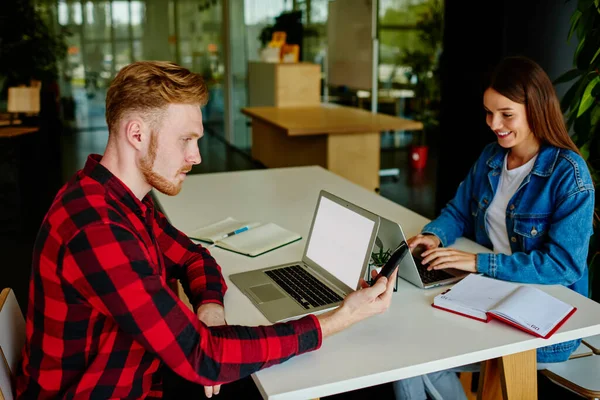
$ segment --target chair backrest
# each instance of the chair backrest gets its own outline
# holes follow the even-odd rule
[[[596,399],[600,398],[600,356],[594,354],[588,346],[582,342],[579,347],[572,355],[568,361],[550,364],[546,370],[539,371],[544,375],[548,377],[553,382],[587,399]]]
[[[13,400],[13,389],[12,385],[14,374],[20,360],[22,350],[25,340],[25,321],[22,314],[13,291],[9,287],[0,292],[0,399]]]
[[[592,350],[595,354],[600,355],[600,335],[595,335],[595,336],[584,338],[583,337],[582,342],[592,349]]]

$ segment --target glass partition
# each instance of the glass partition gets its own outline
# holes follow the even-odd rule
[[[247,104],[247,63],[259,59],[259,51],[270,39],[269,29],[280,14],[291,11],[301,11],[302,31],[301,60],[321,64],[325,80],[328,40],[327,36],[328,12],[331,0],[57,0],[36,0],[48,7],[55,7],[57,23],[68,28],[68,56],[62,66],[62,94],[74,100],[73,119],[76,126],[82,129],[105,129],[104,102],[107,86],[118,70],[128,63],[138,60],[172,60],[203,75],[209,88],[209,102],[203,111],[207,129],[224,138],[237,147],[247,150],[251,147],[249,129],[246,119],[239,110]],[[405,56],[424,47],[417,23],[420,15],[440,0],[379,0],[379,87],[386,89],[409,89],[415,85],[414,69]],[[350,105],[361,106],[357,93]],[[225,77],[227,59],[230,76]],[[362,99],[363,104],[369,104],[368,99]]]
[[[222,12],[221,1],[208,2],[200,0],[98,0],[92,1],[58,0],[55,4],[58,23],[69,29],[68,44],[68,57],[62,65],[63,78],[61,84],[63,95],[74,99],[73,122],[78,129],[90,130],[107,129],[104,118],[106,90],[112,79],[123,66],[138,60],[168,60],[173,61],[203,75],[210,91],[209,102],[204,110],[207,127],[218,134],[223,135],[223,73]],[[54,2],[39,0],[48,6]]]

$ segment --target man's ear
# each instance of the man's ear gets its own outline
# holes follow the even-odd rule
[[[125,127],[125,132],[126,138],[128,143],[133,146],[137,150],[141,150],[146,147],[146,143],[148,139],[149,132],[147,132],[147,128],[143,122],[139,119],[132,119],[127,121]]]

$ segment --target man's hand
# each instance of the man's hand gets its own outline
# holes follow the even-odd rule
[[[225,318],[224,308],[222,305],[214,303],[209,303],[201,305],[198,309],[197,312],[198,319],[205,323],[208,326],[219,326],[226,325]]]
[[[388,309],[391,303],[394,285],[396,281],[397,268],[389,279],[382,277],[371,287],[362,279],[361,284],[362,288],[348,295],[344,300],[341,306],[335,310],[318,316],[321,326],[322,334],[323,338],[327,337],[344,329],[359,321],[363,320],[371,316],[382,313]],[[375,278],[378,272],[372,270],[372,277]]]
[[[198,308],[197,313],[198,318],[208,326],[219,326],[226,325],[224,307],[218,304],[214,303],[208,303],[202,305]],[[204,388],[206,397],[211,398],[213,394],[218,395],[220,391],[221,385],[216,385],[214,386],[205,386]]]
[[[423,259],[422,263],[425,264],[429,263],[428,270],[436,270],[440,269],[453,268],[469,272],[477,272],[477,255],[475,254],[466,252],[451,248],[434,248],[429,250],[424,251],[421,255]]]
[[[437,236],[429,234],[419,234],[407,240],[407,245],[408,243],[410,249],[413,249],[420,245],[425,247],[427,250],[437,248],[440,246],[441,242]]]

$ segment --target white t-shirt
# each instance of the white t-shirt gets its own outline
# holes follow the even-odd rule
[[[507,169],[507,162],[508,152],[504,159],[503,168],[496,193],[486,213],[486,221],[488,234],[493,245],[493,249],[495,253],[512,254],[506,226],[506,215],[508,204],[524,179],[531,171],[535,162],[537,155],[521,166],[510,170]]]

